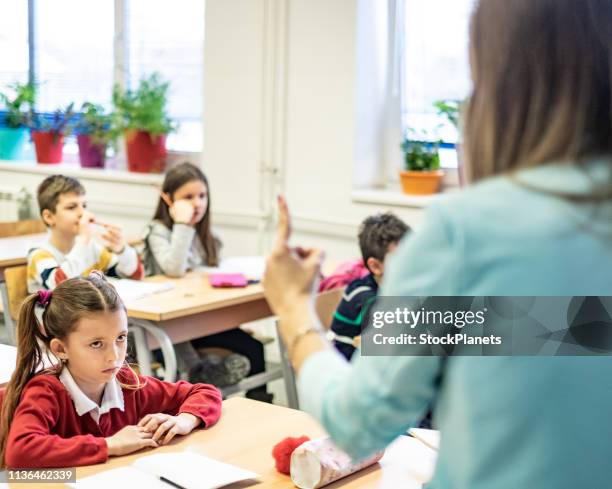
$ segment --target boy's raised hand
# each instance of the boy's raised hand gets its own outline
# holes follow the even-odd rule
[[[173,439],[175,435],[184,435],[188,434],[201,423],[201,420],[195,416],[188,413],[182,413],[176,416],[172,416],[164,413],[147,414],[139,422],[137,426],[152,434],[152,440],[162,445],[169,443]]]

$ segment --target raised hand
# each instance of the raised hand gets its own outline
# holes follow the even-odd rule
[[[291,227],[290,216],[287,204],[284,198],[279,195],[278,203],[279,220],[275,244],[267,259],[266,268],[263,279],[263,286],[267,301],[274,312],[278,315],[282,315],[288,312],[298,303],[311,300],[314,295],[314,290],[319,273],[321,263],[324,255],[322,251],[314,248],[306,249],[300,247],[292,249],[288,246],[291,233]]]

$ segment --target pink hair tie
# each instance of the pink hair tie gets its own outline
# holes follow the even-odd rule
[[[38,294],[37,304],[46,307],[49,303],[53,294],[51,290],[40,290],[39,289]]]
[[[52,290],[39,290],[37,294],[38,295],[34,311],[35,316],[39,327],[39,331],[41,335],[45,338],[48,336],[43,322],[43,314],[46,307],[49,303],[52,297]]]

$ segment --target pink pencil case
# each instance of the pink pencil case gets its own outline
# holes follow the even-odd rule
[[[242,274],[218,273],[208,275],[209,282],[213,287],[217,287],[221,288],[228,287],[245,287],[248,285],[248,281],[246,277]]]

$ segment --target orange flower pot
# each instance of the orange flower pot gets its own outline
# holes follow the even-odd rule
[[[444,173],[441,169],[435,171],[400,171],[400,180],[403,192],[406,194],[417,195],[428,195],[438,193]]]

